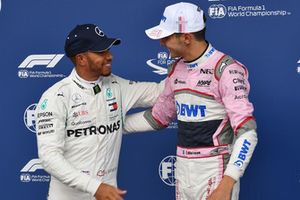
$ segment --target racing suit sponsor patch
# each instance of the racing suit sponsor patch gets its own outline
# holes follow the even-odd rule
[[[201,117],[205,117],[205,115],[206,105],[194,105],[192,104],[190,105],[182,103],[178,103],[176,100],[177,114],[181,116],[186,116],[191,117],[191,116],[195,117],[199,115],[199,113]]]
[[[98,126],[92,126],[84,128],[81,128],[73,130],[67,130],[67,136],[70,137],[74,136],[75,137],[87,136],[92,135],[105,134],[112,133],[119,130],[120,126],[120,120],[119,120],[116,122],[112,123],[108,125],[101,125],[97,127]]]
[[[241,168],[243,166],[245,159],[246,161],[248,150],[249,152],[249,148],[251,144],[247,139],[245,139],[242,146],[238,156],[238,161],[237,159],[234,163],[236,166]]]

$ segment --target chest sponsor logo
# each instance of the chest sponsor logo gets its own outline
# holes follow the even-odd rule
[[[116,111],[118,109],[118,105],[117,102],[113,102],[108,104],[109,106],[110,112]]]
[[[78,103],[81,102],[82,98],[80,94],[76,93],[72,95],[72,99],[74,103]]]
[[[177,114],[178,115],[180,116],[195,117],[200,115],[200,117],[205,117],[206,115],[206,105],[198,105],[179,103],[176,100]]]
[[[67,130],[67,136],[70,137],[77,137],[86,136],[97,135],[101,134],[102,135],[116,132],[117,131],[120,129],[120,119],[119,121],[106,125],[101,125],[97,127],[98,126],[92,126],[84,128],[77,129],[71,130]]]
[[[111,89],[112,88],[107,88],[106,91],[106,95],[107,99],[111,99],[113,97],[113,93]]]
[[[174,84],[186,84],[186,81],[178,80],[177,77],[174,81]]]
[[[196,86],[199,87],[206,87],[210,86],[211,82],[211,80],[199,80]]]
[[[80,111],[78,111],[73,113],[72,116],[74,118],[85,116],[89,114],[88,111],[84,110]]]
[[[200,74],[213,74],[214,72],[214,70],[212,69],[205,69],[201,68],[200,70]]]
[[[197,67],[198,67],[198,63],[193,63],[191,64],[187,63],[187,68],[189,69],[193,69]]]
[[[251,143],[246,139],[245,139],[242,146],[238,156],[238,159],[234,162],[234,166],[235,165],[241,168],[243,166],[244,162],[245,161],[247,157],[247,153],[249,152],[249,148],[251,145]]]

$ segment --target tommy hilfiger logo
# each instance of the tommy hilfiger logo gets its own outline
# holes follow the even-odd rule
[[[109,106],[110,112],[114,111],[118,109],[118,105],[117,102],[113,102],[108,104]]]

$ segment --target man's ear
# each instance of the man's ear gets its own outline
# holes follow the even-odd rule
[[[81,54],[77,54],[75,57],[76,64],[81,66],[84,65],[85,65],[87,59],[85,54],[83,53],[79,53]]]
[[[190,33],[184,33],[183,35],[182,33],[183,41],[186,45],[189,45],[191,42],[193,38],[192,34]]]

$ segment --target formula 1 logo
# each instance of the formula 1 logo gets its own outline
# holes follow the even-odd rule
[[[32,68],[35,66],[42,65],[46,65],[46,68],[54,68],[57,63],[61,60],[64,55],[65,54],[47,54],[43,55],[41,54],[37,54],[35,55],[31,55],[26,58],[18,67],[19,68],[28,68],[26,69]]]
[[[62,78],[66,77],[66,75],[61,73],[54,73],[53,70],[54,68],[64,55],[65,54],[32,54],[34,55],[29,55],[18,67],[18,74],[17,72],[18,77],[23,79],[28,78]],[[45,66],[43,67],[37,68],[37,66]]]
[[[156,69],[152,71],[160,75],[164,75],[168,73],[167,69],[169,65],[171,65],[175,60],[170,57],[167,52],[160,52],[157,54],[157,58],[153,59],[148,59],[150,60],[146,61],[147,65],[154,69]]]
[[[37,104],[35,103],[27,107],[24,113],[24,123],[28,130],[29,130],[34,133],[36,132],[36,126],[35,115],[35,111]]]
[[[210,6],[208,10],[208,14],[211,18],[216,19],[224,18],[226,15],[227,11],[226,7],[222,4],[214,4]]]
[[[33,182],[49,182],[50,180],[50,176],[49,174],[45,174],[45,172],[42,173],[44,174],[38,173],[40,174],[34,173],[38,170],[43,170],[43,168],[39,159],[32,159],[20,170],[21,174],[20,175],[20,181],[24,183]]]
[[[176,156],[168,156],[164,158],[163,159],[159,166],[159,174],[162,181],[166,184],[170,186],[175,186],[176,184],[175,172],[176,166]]]
[[[31,160],[22,168],[20,172],[34,172],[39,169],[43,169],[42,164],[41,166],[41,161],[38,159],[33,159]]]

